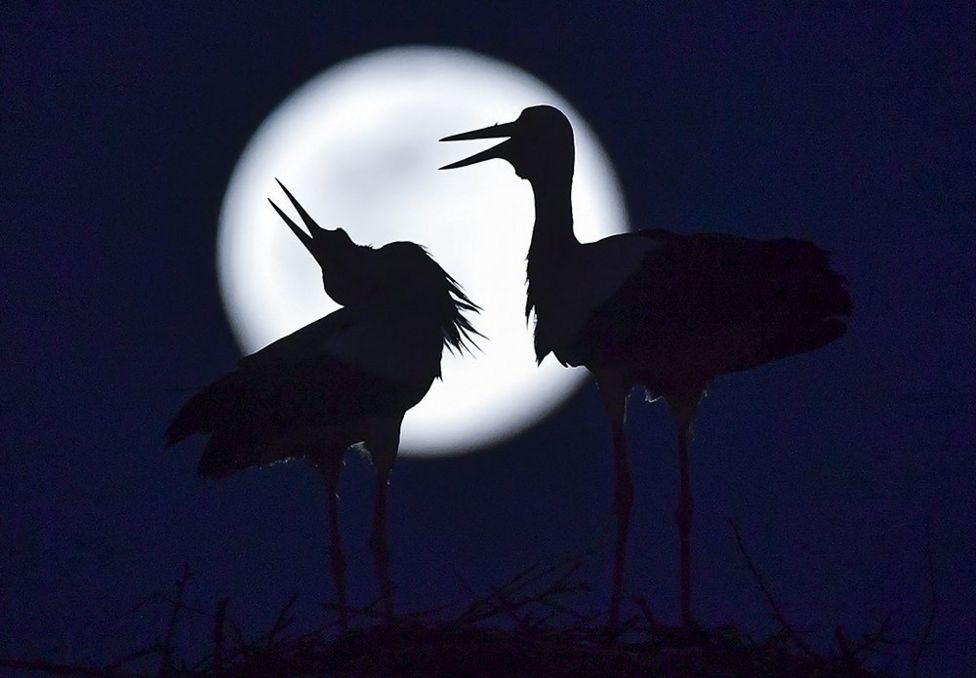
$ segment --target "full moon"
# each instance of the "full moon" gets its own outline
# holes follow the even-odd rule
[[[503,161],[481,163],[460,171],[440,172],[436,168],[480,151],[479,143],[438,144],[443,136],[515,119],[524,107],[546,103],[560,108],[572,122],[576,135],[577,167],[573,197],[576,236],[584,242],[629,230],[623,200],[609,160],[589,126],[565,99],[532,75],[509,64],[465,50],[414,46],[381,50],[342,62],[308,81],[273,110],[248,143],[233,172],[224,199],[218,231],[218,275],[225,308],[242,353],[249,354],[338,308],[323,292],[320,268],[278,218],[265,198],[282,198],[274,178],[280,178],[323,228],[343,227],[356,243],[378,246],[403,239],[421,244],[483,310],[470,318],[484,336],[472,355],[443,353],[443,377],[404,419],[400,453],[418,456],[455,454],[487,447],[518,434],[560,405],[586,378],[583,369],[566,369],[550,357],[537,367],[532,348],[532,328],[525,318],[525,262],[534,216],[531,188]]]

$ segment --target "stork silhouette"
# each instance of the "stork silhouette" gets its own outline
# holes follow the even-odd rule
[[[336,491],[345,452],[352,445],[363,443],[376,470],[376,484],[370,544],[386,613],[392,617],[394,609],[386,533],[387,492],[390,473],[398,451],[401,423],[406,411],[419,403],[439,376],[443,348],[458,352],[468,348],[477,332],[463,313],[479,311],[454,280],[418,244],[397,241],[376,249],[355,244],[342,229],[329,230],[319,227],[287,189],[279,183],[309,231],[305,232],[271,200],[271,205],[321,266],[325,291],[342,308],[240,360],[238,368],[202,389],[183,405],[165,433],[167,447],[197,432],[210,435],[197,469],[202,476],[218,478],[248,467],[303,458],[318,471],[327,488],[331,538],[331,566],[336,585],[340,622],[348,624],[345,571],[338,520]]]
[[[680,491],[675,517],[679,533],[682,623],[691,624],[691,549],[692,501],[689,472],[688,450],[697,408],[709,385],[719,376],[825,346],[844,334],[852,306],[844,278],[829,267],[828,254],[811,242],[792,239],[760,241],[718,233],[681,235],[657,229],[611,236],[592,243],[580,243],[574,235],[571,196],[574,167],[574,142],[571,124],[559,110],[547,105],[524,109],[516,121],[446,137],[441,142],[507,137],[507,141],[440,169],[454,169],[496,158],[508,161],[533,188],[536,218],[527,259],[527,316],[535,309],[534,349],[539,363],[551,351],[563,365],[584,366],[594,374],[611,424],[615,464],[614,507],[618,525],[612,581],[609,624],[612,630],[618,625],[625,554],[633,497],[624,432],[626,401],[634,386],[643,386],[649,401],[661,398],[668,404],[677,432]]]

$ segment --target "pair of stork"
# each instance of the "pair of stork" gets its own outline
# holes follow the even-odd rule
[[[574,162],[573,129],[564,114],[549,105],[525,108],[516,121],[446,137],[442,141],[505,138],[500,144],[441,169],[453,169],[496,158],[506,160],[533,188],[536,216],[528,257],[526,315],[535,310],[534,342],[538,362],[552,352],[563,365],[586,366],[595,377],[611,424],[615,472],[614,508],[617,524],[609,613],[610,629],[618,627],[626,547],[633,497],[624,432],[625,403],[635,386],[644,387],[648,400],[665,399],[677,429],[680,494],[675,517],[679,532],[682,623],[691,624],[691,547],[692,504],[688,452],[697,407],[710,383],[722,375],[821,347],[843,335],[852,306],[844,277],[830,269],[827,253],[810,242],[791,239],[759,241],[717,233],[682,235],[650,229],[581,244],[574,236],[571,197]],[[219,477],[247,467],[302,457],[321,473],[328,492],[334,576],[341,620],[347,622],[345,575],[336,510],[336,489],[345,449],[363,442],[377,471],[371,547],[386,613],[394,615],[385,524],[389,475],[397,453],[400,427],[405,412],[422,399],[439,373],[442,349],[464,350],[478,333],[464,314],[479,310],[455,281],[417,244],[395,241],[376,250],[354,244],[344,231],[321,229],[283,185],[308,234],[272,202],[274,208],[321,266],[325,291],[343,308],[241,360],[238,369],[201,390],[182,407],[165,435],[169,445],[197,432],[211,434],[198,469],[204,476]]]

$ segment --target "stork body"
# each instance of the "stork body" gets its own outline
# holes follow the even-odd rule
[[[217,478],[250,467],[303,458],[319,472],[327,488],[332,546],[331,556],[341,621],[347,622],[345,574],[337,514],[337,486],[346,449],[363,442],[377,472],[371,543],[376,571],[387,612],[392,615],[393,603],[385,525],[389,476],[398,451],[401,422],[406,411],[421,401],[440,372],[442,349],[460,350],[475,332],[463,312],[477,310],[450,276],[418,245],[408,242],[394,242],[377,249],[356,245],[342,229],[322,230],[285,188],[284,190],[311,233],[307,234],[273,203],[274,208],[322,266],[325,291],[344,307],[240,360],[238,368],[199,391],[181,408],[165,434],[168,446],[196,433],[210,434],[198,468],[200,475]]]
[[[528,293],[525,313],[536,312],[535,351],[539,362],[551,352],[564,365],[585,366],[594,374],[611,423],[616,473],[614,503],[618,527],[611,589],[610,626],[617,627],[633,492],[623,429],[627,397],[636,385],[644,387],[649,400],[665,399],[676,425],[680,491],[675,517],[679,533],[682,619],[691,622],[691,550],[692,498],[687,454],[697,407],[708,386],[719,376],[820,347],[843,335],[852,306],[843,277],[830,269],[827,253],[808,241],[789,239],[762,241],[715,233],[680,235],[657,229],[611,236],[593,243],[580,243],[574,236],[571,197],[574,157],[572,128],[563,114],[553,107],[539,106],[524,110],[517,121],[447,137],[443,141],[509,137],[503,143],[441,169],[452,169],[495,158],[509,161],[519,176],[530,181],[534,194],[536,219],[527,260]]]

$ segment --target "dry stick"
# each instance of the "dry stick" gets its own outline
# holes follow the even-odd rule
[[[461,623],[476,623],[503,613],[512,601],[518,600],[518,596],[526,589],[556,574],[554,584],[544,592],[519,601],[518,606],[524,606],[533,602],[555,608],[547,598],[564,593],[585,591],[589,589],[581,585],[573,585],[573,591],[564,591],[560,590],[573,575],[580,569],[585,558],[594,554],[598,547],[591,546],[576,554],[568,556],[543,569],[538,561],[519,572],[506,583],[498,587],[491,587],[491,592],[479,597],[457,568],[453,568],[455,577],[468,594],[474,599],[455,620]],[[579,619],[586,615],[577,615]],[[497,603],[502,602],[501,609]]]
[[[246,660],[271,648],[277,635],[293,622],[294,618],[288,614],[299,594],[295,593],[284,605],[280,610],[272,627],[262,636],[252,642],[246,640],[238,624],[231,618],[227,618],[226,611],[228,603],[227,597],[219,600],[215,614],[214,640],[215,648],[212,665],[214,669],[220,669],[223,664],[232,664],[238,657],[242,657]],[[223,630],[228,622],[237,641],[237,648],[229,656],[225,656],[225,648]],[[264,648],[258,648],[262,641]],[[197,666],[205,665],[206,660]]]
[[[533,603],[540,603],[551,594],[558,591],[558,584],[538,594],[520,594],[526,589],[537,582],[540,578],[553,571],[547,570],[536,576],[530,577],[517,577],[510,582],[498,588],[492,587],[490,596],[486,597],[484,601],[487,609],[472,621],[477,621],[504,614],[511,618],[519,627],[524,627],[528,620],[528,616],[520,617],[517,612]]]
[[[657,622],[650,607],[650,606],[645,598],[637,596],[632,596],[632,600],[638,607],[642,613],[650,628],[651,632],[658,626]]]
[[[381,619],[388,620],[388,616],[383,612],[377,612],[376,610],[380,605],[384,603],[384,597],[382,594],[368,603],[358,611],[360,615],[371,619]]]
[[[855,669],[859,667],[860,663],[851,649],[850,644],[844,633],[841,625],[837,625],[834,632],[834,636],[838,646],[842,662],[849,669]]]
[[[567,580],[580,568],[580,563],[563,561],[540,571],[538,564],[534,564],[500,587],[492,587],[489,594],[473,601],[457,621],[469,623],[476,623],[504,613],[520,626],[526,621],[515,613],[520,609],[532,604],[538,604],[554,608],[549,599],[562,594],[579,592],[586,589],[584,585],[567,585]],[[536,594],[525,594],[521,592],[568,565],[569,566],[548,589]]]
[[[436,617],[440,613],[454,606],[454,603],[444,603],[433,607],[432,607],[405,613],[402,614],[403,617],[414,619],[422,619],[426,617]]]
[[[451,566],[452,572],[455,578],[460,585],[472,599],[472,603],[468,607],[465,612],[458,617],[459,622],[468,612],[474,606],[477,595],[474,589],[456,566],[452,562]]]
[[[910,642],[892,639],[889,635],[891,628],[891,619],[890,616],[883,620],[878,630],[874,632],[867,632],[863,634],[862,639],[852,650],[852,654],[856,657],[862,652],[868,651],[889,656],[895,656],[894,654],[880,650],[877,646],[892,646],[905,645],[910,644]]]
[[[938,602],[935,580],[935,569],[932,549],[930,525],[931,519],[927,518],[925,527],[926,541],[926,556],[928,565],[930,604],[929,614],[924,632],[912,656],[911,665],[911,672],[912,678],[916,678],[922,654],[929,640],[937,612]]]
[[[494,597],[500,605],[492,609],[493,614],[505,613],[521,628],[537,628],[557,615],[575,618],[577,623],[589,620],[584,616],[554,601],[562,596],[575,594],[589,590],[588,586],[580,583],[570,584],[566,582],[567,577],[563,576],[548,588],[535,594],[529,594],[522,597],[514,597],[506,596],[504,588],[500,589],[493,589]],[[518,613],[533,605],[548,609],[549,614],[531,624],[529,612],[520,617]],[[567,574],[571,574],[577,570],[574,566]]]
[[[247,641],[240,627],[232,617],[225,616],[225,624],[229,625],[235,639],[236,644],[232,652],[223,657],[225,664],[233,664],[237,659],[242,657],[246,660],[250,658],[254,655],[253,643]],[[198,666],[202,666],[206,664],[205,660]]]
[[[728,521],[737,543],[738,548],[745,561],[748,568],[753,576],[771,608],[776,619],[789,636],[804,653],[813,658],[822,659],[818,654],[814,652],[804,640],[796,634],[792,627],[782,614],[767,587],[761,574],[756,567],[746,550],[738,528],[735,522],[730,519]]]
[[[555,598],[567,595],[583,593],[588,593],[593,589],[587,584],[579,583],[574,585],[563,585],[547,591],[544,597],[537,601],[541,605],[557,613],[573,619],[577,628],[580,624],[587,623],[603,614],[603,612],[586,614],[580,612],[566,605],[556,602]]]
[[[501,591],[506,592],[511,596],[523,591],[531,586],[556,573],[562,568],[569,566],[566,572],[556,578],[555,582],[551,586],[549,590],[554,590],[560,588],[579,568],[581,564],[577,561],[570,561],[566,561],[558,562],[554,565],[530,576],[528,571],[512,580],[511,582],[501,587]],[[535,566],[529,570],[535,569]],[[518,580],[522,577],[522,581]]]
[[[176,594],[173,605],[173,610],[169,622],[165,639],[162,644],[162,656],[158,676],[168,676],[172,671],[172,660],[175,649],[174,640],[178,618],[183,607],[183,597],[185,586],[192,574],[187,563],[184,563],[182,576],[176,581]]]
[[[271,646],[276,636],[294,621],[294,616],[290,614],[291,609],[299,596],[297,591],[284,605],[279,612],[275,621],[272,627],[267,634],[267,639],[266,648]]]
[[[497,613],[497,607],[489,603],[496,595],[494,587],[491,593],[483,596],[478,596],[473,588],[455,567],[454,574],[461,586],[474,598],[464,611],[458,616],[457,621],[461,623],[471,624],[493,616]],[[533,564],[526,570],[516,575],[512,581],[519,580],[526,572],[536,569],[539,564]],[[503,589],[509,585],[503,585]]]
[[[514,622],[517,628],[521,628],[525,620],[517,615],[517,610],[520,606],[509,601],[504,592],[504,587],[497,589],[491,586],[492,596],[498,604],[495,608],[496,611],[503,612]]]

